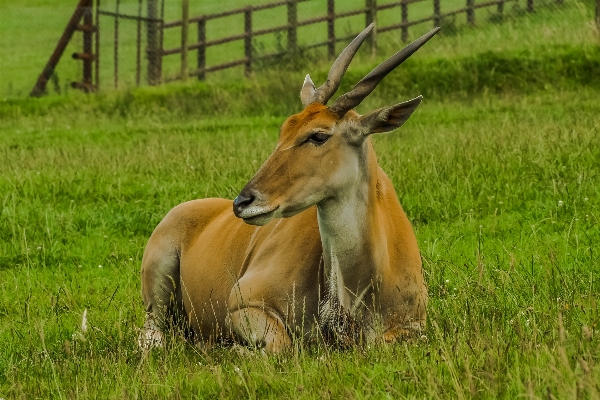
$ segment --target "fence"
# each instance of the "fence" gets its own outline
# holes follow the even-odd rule
[[[82,76],[81,81],[71,83],[72,87],[87,92],[97,91],[100,85],[100,16],[105,16],[113,19],[113,75],[115,89],[119,84],[119,26],[120,20],[132,20],[136,22],[136,85],[141,85],[142,53],[142,24],[146,24],[148,31],[147,36],[148,56],[148,83],[152,85],[160,83],[160,60],[161,54],[157,44],[163,21],[152,14],[152,5],[157,4],[155,0],[148,1],[148,17],[142,16],[142,10],[143,0],[138,0],[137,15],[120,13],[121,0],[117,0],[115,12],[101,8],[101,0],[88,0],[80,0],[53,52],[30,94],[33,97],[38,97],[45,93],[46,85],[75,32],[79,31],[83,32],[83,51],[73,53],[71,58],[83,61]]]
[[[466,0],[465,7],[444,13],[441,12],[440,0],[432,0],[432,4],[433,12],[430,16],[409,21],[409,4],[422,3],[430,0],[405,0],[382,4],[378,4],[376,0],[365,0],[365,7],[341,13],[335,13],[335,0],[327,0],[327,15],[304,20],[298,20],[297,5],[311,0],[286,0],[258,6],[250,6],[219,13],[211,14],[164,23],[162,30],[181,27],[183,44],[179,47],[161,50],[162,57],[180,54],[182,59],[180,75],[167,77],[166,81],[185,79],[189,76],[195,76],[204,80],[207,73],[244,65],[245,74],[249,75],[256,60],[282,55],[297,50],[297,31],[299,27],[325,22],[327,23],[327,40],[311,44],[303,48],[327,47],[328,57],[334,58],[336,50],[334,45],[338,42],[346,42],[354,38],[360,31],[341,37],[335,35],[335,21],[352,16],[363,14],[365,18],[365,26],[377,20],[377,12],[396,8],[400,8],[400,19],[398,23],[385,26],[378,26],[369,37],[368,45],[374,53],[377,47],[377,34],[397,30],[401,32],[401,38],[405,43],[408,39],[408,29],[413,26],[431,22],[433,27],[441,26],[444,18],[463,13],[466,14],[467,24],[475,26],[475,10],[480,8],[495,7],[498,15],[503,15],[505,4],[519,0],[494,0],[476,4],[474,0]],[[231,16],[236,14],[244,14],[244,33],[207,41],[206,36],[206,26],[209,21]],[[208,47],[244,40],[244,58],[207,67],[206,62],[206,51]],[[287,32],[287,51],[268,54],[254,54],[252,48],[253,38],[276,32]],[[270,28],[259,30],[253,30],[253,12],[275,8],[277,7],[287,7],[287,23]],[[188,72],[187,60],[189,51],[197,51],[197,69]],[[196,24],[198,42],[190,44],[187,41],[188,24]],[[527,0],[527,12],[534,12],[534,0]],[[188,15],[187,2],[183,1],[182,16]],[[563,0],[556,0],[557,4],[562,4]]]
[[[194,77],[203,80],[208,73],[243,66],[246,75],[251,74],[256,63],[268,58],[296,52],[300,49],[326,47],[328,56],[332,59],[336,54],[336,43],[350,41],[362,28],[362,24],[354,22],[351,31],[336,35],[336,25],[348,17],[364,16],[364,26],[378,20],[378,15],[394,15],[396,19],[386,24],[380,23],[370,36],[367,43],[373,53],[377,50],[377,35],[387,32],[398,32],[398,38],[406,42],[409,38],[409,28],[418,25],[444,26],[450,17],[463,15],[468,26],[477,26],[476,9],[491,9],[496,17],[502,17],[506,12],[506,4],[524,2],[525,13],[533,13],[543,1],[561,5],[564,0],[497,0],[485,1],[465,0],[464,6],[442,12],[441,0],[404,0],[381,3],[376,0],[364,0],[364,6],[336,13],[336,4],[342,7],[348,4],[340,0],[322,0],[326,5],[326,11],[324,15],[299,18],[299,4],[305,3],[317,4],[316,0],[282,0],[266,4],[245,7],[217,13],[211,13],[189,17],[189,0],[181,0],[181,19],[165,23],[165,0],[146,0],[146,16],[143,15],[144,0],[137,0],[137,12],[121,12],[121,0],[115,0],[115,10],[103,9],[100,0],[80,0],[78,5],[48,63],[40,75],[30,95],[39,97],[44,91],[45,85],[73,34],[80,30],[83,35],[83,51],[74,53],[73,58],[83,61],[82,81],[71,83],[73,87],[87,91],[98,90],[100,83],[100,17],[112,19],[112,73],[114,86],[119,87],[119,68],[120,50],[119,45],[120,25],[122,21],[134,22],[136,27],[135,42],[135,84],[139,86],[142,82],[142,48],[144,31],[146,36],[146,82],[151,85]],[[207,54],[208,49],[234,42],[243,42],[243,57],[225,62],[209,64]],[[243,17],[243,32],[208,40],[208,26],[237,15]],[[278,34],[286,38],[285,45],[275,52],[257,52],[254,43],[261,35]],[[316,40],[300,46],[298,39],[298,29],[316,24],[325,24],[325,40]],[[272,26],[255,30],[255,16],[264,10],[284,17],[279,21],[271,21]],[[165,58],[177,55],[181,58],[178,73],[169,75],[162,70]],[[176,34],[180,30],[180,46],[165,48],[165,35],[172,31]],[[409,6],[418,2],[431,9],[424,15],[409,14]],[[600,31],[600,0],[595,0],[595,20]],[[196,32],[196,41],[189,43],[189,30],[194,25]],[[189,55],[195,52],[195,67],[190,68]],[[102,30],[103,35],[109,33],[111,26],[107,23],[107,28]]]
[[[97,4],[97,15],[113,17],[113,71],[114,87],[118,89],[119,83],[119,24],[120,20],[133,20],[136,24],[136,54],[135,67],[136,65],[135,81],[137,86],[141,85],[142,53],[142,24],[146,24],[147,38],[148,84],[153,85],[161,83],[160,74],[160,55],[159,45],[161,38],[161,34],[160,30],[163,24],[163,19],[157,17],[156,1],[148,1],[147,8],[148,15],[145,18],[142,14],[143,10],[143,0],[138,0],[137,14],[132,14],[120,13],[121,0],[116,0],[116,6],[115,11],[104,10],[100,8],[100,0],[96,0]],[[98,24],[101,19],[97,18]]]
[[[46,84],[53,74],[54,70],[74,33],[77,31],[83,32],[83,52],[79,53],[73,53],[72,57],[83,61],[83,78],[81,82],[73,82],[72,86],[85,91],[94,91],[96,86],[92,81],[92,64],[94,61],[98,62],[98,50],[95,56],[92,52],[93,33],[98,34],[98,26],[93,24],[92,20],[93,8],[93,0],[80,0],[59,41],[49,60],[37,80],[35,85],[29,96],[37,97],[42,95],[45,91]],[[96,64],[96,72],[99,68]],[[79,23],[83,20],[83,24]]]

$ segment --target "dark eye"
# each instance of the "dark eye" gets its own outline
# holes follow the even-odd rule
[[[313,133],[306,141],[311,142],[317,145],[320,145],[326,142],[330,137],[331,136],[323,133],[317,132],[318,133]]]

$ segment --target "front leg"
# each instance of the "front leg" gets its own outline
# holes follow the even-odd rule
[[[250,306],[238,309],[230,313],[230,327],[237,337],[249,344],[260,348],[264,348],[267,353],[279,353],[290,347],[292,342],[286,330],[282,320],[275,313],[263,307],[254,307]]]

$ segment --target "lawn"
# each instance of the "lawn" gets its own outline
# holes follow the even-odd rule
[[[136,346],[137,331],[143,320],[139,273],[142,251],[154,227],[171,208],[186,200],[207,197],[233,198],[272,151],[284,116],[301,110],[297,95],[305,70],[270,71],[251,80],[195,82],[173,86],[109,92],[91,96],[71,92],[39,99],[10,98],[0,101],[0,398],[441,398],[598,398],[600,394],[600,279],[600,101],[598,35],[592,24],[577,25],[575,17],[562,25],[542,20],[542,12],[530,19],[437,37],[420,56],[389,76],[362,107],[362,111],[425,94],[425,101],[401,130],[374,139],[379,162],[390,177],[417,235],[430,296],[427,329],[422,337],[381,346],[339,350],[297,342],[291,352],[273,357],[239,346],[208,349],[191,345],[176,334],[168,337],[166,348],[144,355]],[[350,70],[343,87],[371,68],[375,60],[363,55]],[[587,3],[574,3],[572,15],[591,16]],[[314,66],[315,81],[321,82],[327,73],[325,63]],[[24,82],[22,72],[11,70],[5,82]],[[394,45],[392,40],[382,43],[382,54]],[[82,329],[83,312],[87,313],[87,329]],[[521,36],[524,44],[509,46]]]
[[[544,396],[549,391],[559,397],[598,393],[600,344],[597,294],[600,290],[599,276],[600,129],[598,91],[586,89],[527,95],[483,96],[475,102],[427,101],[402,130],[375,140],[380,163],[391,177],[417,233],[431,296],[428,330],[421,341],[403,342],[387,347],[338,352],[319,347],[304,349],[299,345],[294,354],[271,358],[230,349],[198,350],[175,337],[164,351],[155,351],[146,360],[135,346],[136,329],[143,319],[138,274],[142,251],[151,231],[169,209],[180,202],[199,197],[234,197],[275,145],[280,117],[174,118],[169,113],[121,117],[44,115],[3,122],[1,129],[0,300],[0,393],[6,397],[154,397],[167,396],[318,397],[323,395],[365,397],[513,397],[531,392]],[[83,310],[88,309],[89,330],[84,334],[80,327]]]
[[[563,5],[556,5],[555,0],[535,0],[536,10],[534,14],[525,14],[525,0],[520,0],[505,6],[506,24],[495,24],[495,7],[476,10],[477,29],[464,28],[464,14],[444,20],[446,40],[432,42],[417,55],[416,59],[442,58],[471,55],[475,52],[536,50],[544,53],[549,46],[588,46],[597,44],[598,33],[593,24],[593,0],[565,0]],[[28,95],[56,45],[74,9],[76,1],[42,0],[3,0],[0,18],[0,98],[20,98]],[[119,80],[121,89],[135,86],[136,22],[122,18],[119,23]],[[70,82],[82,79],[82,63],[71,59],[69,55],[82,49],[82,35],[76,32],[56,70],[56,76],[48,86],[50,93],[71,91]],[[113,89],[114,20],[109,17],[100,17],[100,80],[103,91]],[[268,3],[272,0],[231,0],[227,1],[190,1],[190,16],[232,9],[249,4]],[[211,21],[207,25],[208,40],[243,33],[243,14]],[[223,45],[209,48],[207,52],[207,66],[244,58],[244,44],[242,40]],[[383,59],[402,45],[399,30],[380,34],[379,41],[380,51],[374,61],[366,48],[358,56],[360,63],[372,63]],[[253,29],[257,30],[286,24],[287,12],[285,6],[255,13]],[[298,35],[299,44],[304,45],[327,40],[327,26],[325,22],[299,28]],[[258,54],[273,52],[287,43],[285,36],[272,34],[255,38],[253,44]],[[299,20],[326,15],[326,0],[313,0],[298,4]],[[336,36],[344,36],[359,32],[364,26],[364,15],[336,20]],[[325,69],[327,60],[325,47],[303,55],[309,60],[299,60],[300,66]],[[431,0],[411,4],[408,8],[410,21],[431,16],[433,11]],[[243,76],[243,66],[209,75],[209,80],[218,82],[238,80]],[[378,26],[387,26],[400,23],[400,8],[396,8],[378,12]],[[180,54],[165,57],[163,62],[164,78],[176,75],[180,70]],[[180,29],[166,29],[163,43],[166,49],[179,47],[181,42]],[[165,21],[180,19],[180,2],[167,2],[165,8]],[[337,13],[364,7],[364,0],[337,1]],[[137,15],[138,0],[121,0],[120,12]],[[427,32],[433,25],[429,22],[409,28],[409,37],[413,39]],[[464,0],[442,0],[441,5],[442,12],[464,7]],[[101,9],[115,12],[116,0],[103,0]],[[189,42],[194,43],[197,39],[196,25],[189,28]],[[190,68],[195,68],[196,51],[192,51],[189,56]],[[145,76],[146,65],[143,60],[141,73]],[[388,3],[392,0],[379,0],[378,4]],[[338,43],[337,50],[341,51],[344,43]],[[475,0],[475,4],[486,1]]]

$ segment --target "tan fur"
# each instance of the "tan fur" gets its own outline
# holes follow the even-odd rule
[[[232,201],[220,199],[193,200],[175,207],[156,228],[147,245],[142,262],[142,293],[148,315],[147,332],[152,321],[164,322],[168,315],[180,311],[200,341],[207,343],[234,337],[272,352],[282,351],[299,337],[308,337],[334,323],[336,313],[347,313],[364,339],[390,342],[407,332],[423,329],[426,317],[427,292],[423,279],[420,255],[411,225],[400,205],[391,182],[379,166],[369,137],[360,138],[360,116],[352,111],[340,119],[321,104],[311,104],[300,113],[289,118],[282,126],[277,148],[244,189],[257,195],[251,211],[243,210],[241,220],[232,213]],[[304,142],[316,128],[332,133],[329,142],[319,146]],[[327,315],[322,309],[338,302],[342,306]],[[257,212],[270,212],[250,216],[250,211]]]

